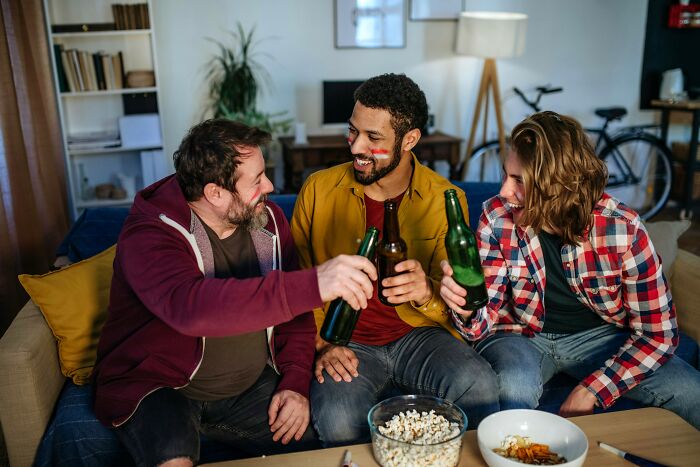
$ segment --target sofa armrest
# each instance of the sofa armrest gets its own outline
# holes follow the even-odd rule
[[[698,342],[700,342],[700,257],[685,250],[679,249],[676,259],[673,265],[672,295],[677,312],[679,327],[683,332],[690,336]]]
[[[60,370],[55,339],[38,307],[30,300],[19,312],[0,341],[0,419],[10,463],[13,467],[24,466],[31,466],[35,456],[36,450],[47,426],[65,379]]]

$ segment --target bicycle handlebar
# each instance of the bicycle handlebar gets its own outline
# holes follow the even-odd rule
[[[539,102],[543,94],[548,94],[562,92],[564,88],[560,87],[551,87],[548,85],[543,86],[535,87],[538,93],[536,98],[532,102],[527,98],[524,92],[517,87],[512,88],[514,91],[523,101],[525,103],[536,112],[540,112]]]
[[[562,87],[538,87],[536,88],[540,93],[545,94],[556,93],[564,91]]]

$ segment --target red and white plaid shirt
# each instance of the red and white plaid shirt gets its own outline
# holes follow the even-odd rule
[[[631,331],[631,336],[605,364],[581,382],[596,395],[601,406],[607,408],[665,362],[673,353],[678,343],[678,335],[675,310],[659,258],[638,215],[615,199],[605,194],[593,209],[594,223],[579,246],[566,245],[562,247],[561,258],[567,282],[580,301],[607,322]],[[452,313],[455,327],[467,340],[477,340],[496,332],[513,332],[531,337],[542,330],[544,321],[545,264],[539,239],[532,228],[515,226],[509,209],[501,198],[497,196],[485,202],[477,233],[478,242],[490,300],[487,306],[477,311],[468,328]]]

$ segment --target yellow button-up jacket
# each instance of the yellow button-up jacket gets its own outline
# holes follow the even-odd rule
[[[307,179],[298,195],[291,224],[291,229],[299,255],[302,268],[315,266],[341,254],[355,254],[366,230],[366,215],[364,199],[364,186],[355,180],[352,163],[345,163],[313,174]],[[445,211],[444,190],[456,189],[466,219],[468,219],[467,203],[464,192],[436,173],[423,165],[413,156],[414,171],[409,187],[400,204],[398,214],[401,237],[407,242],[408,258],[418,260],[432,283],[432,298],[425,304],[419,307],[412,303],[405,303],[396,307],[399,318],[414,327],[441,325],[456,337],[461,338],[451,324],[446,305],[439,295],[439,288],[442,275],[440,262],[447,257],[444,242],[447,231],[447,220]],[[317,329],[321,327],[329,302],[322,308],[314,309]]]

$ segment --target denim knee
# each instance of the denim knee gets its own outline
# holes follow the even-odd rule
[[[464,410],[468,417],[469,429],[475,429],[483,418],[499,410],[499,395],[496,375],[492,370],[488,363],[484,362],[485,368],[477,374],[462,375],[457,382],[458,386],[467,389],[455,402],[458,406]]]
[[[329,378],[322,384],[312,381],[311,396],[312,418],[314,428],[323,447],[330,447],[367,442],[371,439],[366,417],[370,407],[374,404],[373,398],[365,394],[360,394],[349,387],[354,383],[336,382]]]
[[[533,409],[537,407],[543,391],[543,385],[541,379],[541,375],[529,368],[514,366],[499,369],[496,375],[499,391],[500,406],[501,410],[521,408],[526,408]]]

